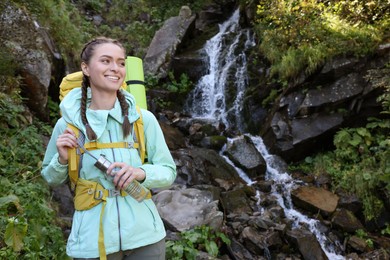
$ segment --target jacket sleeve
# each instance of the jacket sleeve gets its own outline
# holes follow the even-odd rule
[[[66,128],[66,123],[61,117],[56,124],[53,130],[49,143],[48,143],[44,158],[42,165],[42,169],[41,174],[46,181],[52,186],[60,185],[66,181],[68,177],[68,165],[63,165],[58,162],[59,156],[56,145],[56,141],[59,135],[63,133]]]
[[[170,186],[174,181],[176,177],[176,166],[165,140],[163,133],[159,124],[157,120],[153,114],[149,111],[145,110],[141,110],[143,119],[147,154],[148,162],[139,167],[144,170],[146,174],[146,178],[143,182],[143,185],[148,188],[161,188]]]

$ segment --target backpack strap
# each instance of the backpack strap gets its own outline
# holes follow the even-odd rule
[[[68,127],[73,130],[76,136],[77,140],[79,144],[84,144],[85,149],[90,150],[102,149],[113,148],[133,148],[138,149],[142,164],[144,163],[147,156],[146,151],[144,129],[141,111],[139,106],[136,106],[137,111],[140,117],[140,118],[133,123],[135,134],[135,138],[134,142],[125,142],[103,143],[96,142],[96,141],[85,143],[85,136],[78,128],[73,125],[68,123]],[[79,148],[72,148],[68,150],[68,172],[72,190],[75,190],[76,184],[79,177],[79,172],[81,157],[85,151]]]
[[[134,148],[138,149],[139,148],[139,144],[135,142],[121,142],[105,143],[101,143],[94,141],[93,142],[85,143],[84,147],[88,150],[104,149],[111,148]]]
[[[145,140],[144,127],[143,123],[142,114],[139,106],[136,106],[137,111],[140,117],[139,118],[139,119],[134,122],[134,128],[136,139],[136,140],[139,144],[139,145],[138,149],[142,164],[143,163],[144,163],[147,157],[146,150]]]
[[[77,148],[70,148],[72,149],[68,149],[68,173],[70,181],[71,190],[75,190],[76,185],[79,175],[79,167],[81,156],[81,149]],[[72,129],[76,136],[78,143],[84,143],[85,138],[83,134],[78,128],[71,124],[67,124],[68,128]]]

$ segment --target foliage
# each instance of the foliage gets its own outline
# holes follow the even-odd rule
[[[277,89],[273,89],[269,92],[271,93],[262,101],[262,106],[265,107],[269,104],[273,102],[274,102],[277,97],[278,93],[278,90]]]
[[[9,76],[13,75],[14,72],[16,68],[16,65],[11,54],[10,56],[9,54],[5,48],[0,48],[0,76]],[[0,83],[0,85],[4,84],[5,82],[3,84],[3,80],[1,80]],[[4,82],[6,78],[4,77]]]
[[[156,31],[162,26],[164,21],[169,18],[178,15],[181,6],[188,5],[195,10],[200,10],[203,3],[208,1],[185,1],[181,0],[169,1],[157,1],[153,0],[149,1],[137,0],[130,1],[126,0],[117,0],[104,2],[95,0],[85,0],[76,2],[79,9],[87,10],[93,14],[97,14],[102,16],[103,20],[102,24],[95,26],[89,22],[89,26],[80,28],[92,36],[102,35],[120,40],[124,45],[129,55],[140,57],[145,56],[148,47]]]
[[[191,230],[182,232],[180,236],[181,236],[181,240],[173,241],[166,241],[167,259],[177,260],[182,259],[195,259],[199,250],[206,251],[209,255],[213,257],[217,257],[219,253],[219,248],[224,244],[230,244],[230,240],[228,239],[224,233],[213,230],[211,227],[206,226],[202,225],[204,226],[197,227]]]
[[[382,235],[385,235],[390,236],[390,225],[388,224],[386,224],[386,228],[384,228],[381,232]]]
[[[1,93],[0,100],[0,133],[3,138],[0,144],[0,178],[0,259],[66,259],[65,244],[62,232],[55,220],[56,215],[49,200],[50,196],[49,188],[40,176],[40,169],[44,151],[41,134],[47,134],[50,128],[36,123],[31,124],[26,114],[18,90],[8,95]]]
[[[373,87],[376,88],[380,88],[383,90],[383,94],[379,96],[378,101],[382,104],[383,110],[382,114],[390,114],[390,63],[389,63],[383,68],[379,68],[371,70],[370,69],[365,77],[365,79],[372,83]]]
[[[88,36],[82,33],[85,30],[79,30],[82,24],[82,21],[77,10],[69,1],[61,0],[54,1],[48,0],[32,0],[28,1],[16,0],[11,1],[26,9],[38,20],[41,27],[42,27],[49,31],[50,35],[54,40],[56,44],[60,49],[61,53],[66,54],[70,54],[70,56],[78,56],[78,52],[82,43]],[[66,56],[64,56],[65,60]]]
[[[193,85],[189,78],[186,74],[181,74],[180,77],[179,81],[176,80],[174,75],[172,71],[171,70],[168,74],[169,81],[163,85],[163,88],[167,89],[169,91],[174,93],[185,94],[189,92],[192,89]]]
[[[309,74],[313,72],[327,60],[335,56],[348,53],[358,55],[364,55],[373,51],[385,37],[388,29],[385,25],[389,23],[389,15],[379,12],[388,8],[385,1],[373,2],[366,4],[364,0],[348,1],[338,1],[296,0],[292,1],[266,0],[260,0],[257,9],[257,17],[254,25],[256,33],[261,40],[260,49],[271,63],[271,75],[277,75],[282,79],[287,80],[296,78],[302,72]],[[346,12],[346,10],[359,10],[360,15],[354,15],[353,11]]]
[[[368,234],[363,230],[362,229],[358,229],[357,231],[356,229],[356,236],[360,238],[364,239],[368,247],[372,249],[373,247],[374,249],[374,243],[372,239],[368,238]]]
[[[390,191],[390,120],[380,120],[371,118],[365,127],[341,129],[334,137],[335,151],[320,154],[313,158],[308,158],[300,166],[301,169],[307,172],[311,171],[316,175],[327,173],[331,175],[334,188],[340,187],[352,193],[356,193],[363,203],[365,217],[369,220],[377,216],[383,208],[382,195],[385,190]]]

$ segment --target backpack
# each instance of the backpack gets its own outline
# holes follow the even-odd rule
[[[95,141],[94,142],[84,143],[85,138],[83,134],[79,130],[79,129],[71,124],[68,124],[68,127],[74,131],[79,142],[83,144],[86,150],[91,150],[107,148],[125,148],[132,147],[138,149],[139,154],[141,159],[141,162],[144,163],[147,156],[145,142],[144,130],[142,116],[139,106],[137,104],[136,108],[139,115],[139,119],[134,122],[133,126],[135,134],[135,138],[134,143],[123,142],[107,143],[99,143]],[[75,190],[76,185],[79,175],[80,161],[83,154],[85,150],[78,148],[73,148],[68,150],[68,172],[70,181],[71,189]],[[79,70],[78,72],[72,73],[64,77],[60,85],[60,101],[73,89],[77,87],[81,87],[83,73]],[[126,82],[122,83],[122,88],[126,90],[127,88]]]

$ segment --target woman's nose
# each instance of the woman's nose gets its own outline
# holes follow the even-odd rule
[[[111,64],[110,70],[113,71],[117,71],[118,70],[118,66],[115,62]]]

